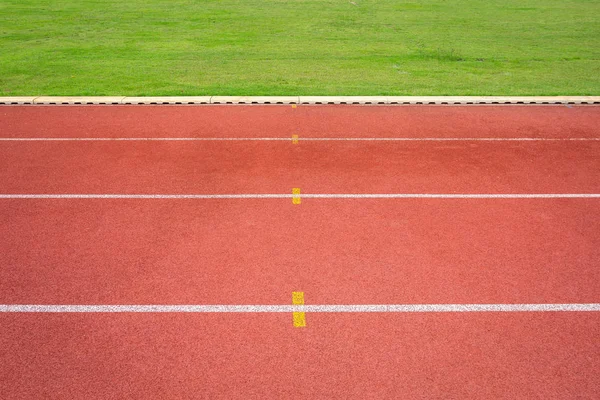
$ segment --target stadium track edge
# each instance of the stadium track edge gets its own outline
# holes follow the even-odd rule
[[[337,104],[388,105],[407,105],[422,104],[437,105],[482,105],[491,104],[495,105],[508,104],[520,105],[569,104],[600,104],[600,96],[210,96],[148,97],[102,96],[16,96],[14,97],[0,97],[0,105],[100,105],[173,104],[209,105],[230,104]]]

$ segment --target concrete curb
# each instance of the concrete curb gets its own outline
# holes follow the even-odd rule
[[[0,97],[0,104],[6,105],[15,104],[33,104],[33,102],[36,97],[32,96],[29,97],[23,96],[19,97]]]
[[[210,104],[211,100],[211,96],[183,96],[179,97],[124,97],[121,104]]]
[[[467,104],[594,104],[600,104],[600,96],[213,96],[143,97],[107,96],[84,96],[80,97],[70,96],[18,96],[14,97],[0,97],[0,105],[85,105],[90,104],[113,105],[136,104],[273,104],[354,104],[381,105],[436,104],[456,105]]]
[[[125,97],[123,96],[101,96],[63,97],[45,96],[36,97],[33,101],[33,104],[122,104],[122,102]]]
[[[239,97],[231,96],[212,96],[211,99],[211,104],[299,104],[299,96],[243,96]]]

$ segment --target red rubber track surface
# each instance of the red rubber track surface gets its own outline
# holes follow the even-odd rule
[[[600,218],[600,201],[595,199],[427,200],[306,199],[301,206],[293,206],[290,199],[220,200],[4,200],[3,225],[0,233],[8,247],[0,256],[0,304],[290,304],[291,291],[303,289],[310,304],[495,303],[595,303],[600,295]]]
[[[303,199],[300,206],[287,199],[138,200],[64,199],[0,199],[0,304],[291,304],[291,291],[305,291],[306,304],[600,303],[600,199]],[[600,391],[600,312],[523,313],[307,313],[306,328],[293,328],[291,314],[46,314],[0,313],[0,392],[4,398],[291,398],[597,398]],[[600,193],[600,141],[470,142],[250,142],[0,142],[0,194],[83,193],[158,194],[287,193],[299,186],[303,193]],[[489,137],[600,138],[600,107],[528,106],[134,106],[17,107],[0,107],[0,137],[292,137]]]
[[[295,147],[289,142],[221,142],[38,142],[28,145],[21,142],[6,142],[0,148],[2,193],[149,193],[172,194],[291,193],[292,187],[299,187],[304,193],[592,193],[600,187],[600,160],[598,156],[599,142],[467,142],[463,143],[417,142],[303,142]]]
[[[336,105],[320,106],[242,106],[149,106],[67,106],[1,107],[0,112],[0,124],[3,128],[2,137],[287,137],[293,134],[309,137],[561,137],[598,137],[600,133],[600,108],[595,106],[353,106]]]
[[[516,314],[307,314],[307,328],[293,328],[289,314],[186,314],[136,315],[126,314],[0,315],[3,341],[0,353],[4,362],[0,388],[6,398],[158,398],[277,398],[540,398],[549,399],[594,398],[598,390],[598,316],[587,313]]]

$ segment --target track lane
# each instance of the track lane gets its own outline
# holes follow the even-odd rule
[[[556,314],[524,314],[417,315],[331,314],[308,314],[308,329],[292,328],[290,314],[243,315],[191,315],[187,314],[137,315],[91,314],[75,315],[0,315],[0,332],[3,338],[0,355],[12,368],[1,369],[0,391],[10,398],[98,398],[129,397],[151,399],[188,398],[288,398],[292,397],[365,398],[593,398],[597,392],[600,360],[598,313]]]
[[[12,106],[0,108],[0,137],[290,137],[293,133],[303,137],[517,137],[600,137],[600,106],[566,106],[562,105],[526,106],[430,106],[424,105],[380,106],[335,105],[321,106],[260,105],[242,106],[205,105],[199,106],[84,106]]]
[[[291,291],[305,291],[307,304],[537,303],[595,303],[599,298],[600,221],[593,216],[600,214],[599,199],[438,200],[434,199],[372,200],[365,199],[304,201],[299,207],[286,200],[251,200],[2,200],[0,236],[7,238],[0,256],[0,304],[289,304]]]
[[[475,143],[399,142],[304,142],[297,145],[281,142],[6,142],[0,145],[0,191],[5,194],[67,194],[71,193],[144,194],[182,194],[291,193],[291,187],[300,187],[304,193],[598,193],[600,189],[600,141],[594,142],[494,142]]]

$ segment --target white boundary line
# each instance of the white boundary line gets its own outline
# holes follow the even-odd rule
[[[532,104],[600,104],[600,96],[168,96],[146,97],[104,96],[14,96],[10,97],[0,97],[0,104],[8,105],[41,104],[57,105],[62,104],[76,105],[95,104],[110,104],[114,105],[127,104],[267,104],[369,104],[373,105],[400,104]]]
[[[600,312],[600,303],[566,303],[564,304],[395,304],[373,305],[9,305],[0,305],[0,312],[9,313],[121,313],[125,312],[136,313],[162,313],[166,312],[189,313],[258,313],[325,312],[352,313],[365,312],[402,313],[441,312],[465,312]]]
[[[600,193],[559,193],[553,194],[549,193],[531,194],[442,194],[408,193],[383,194],[303,194],[299,197],[306,198],[318,198],[341,199],[357,198],[358,199],[391,199],[395,198],[408,199],[545,199],[568,198],[600,198]],[[0,194],[0,199],[268,199],[293,198],[299,195],[289,194]]]
[[[273,137],[263,137],[259,138],[239,137],[223,138],[213,137],[157,137],[153,138],[145,137],[137,137],[95,138],[73,137],[68,138],[52,137],[35,137],[29,138],[19,137],[11,138],[1,137],[0,141],[22,141],[26,142],[35,141],[136,141],[282,141],[291,142],[293,138]],[[486,137],[478,138],[446,138],[428,137],[424,138],[412,137],[389,137],[379,138],[371,137],[367,138],[353,137],[335,138],[337,137],[305,137],[296,139],[299,141],[391,141],[410,142],[433,141],[437,142],[456,141],[535,141],[600,141],[600,138],[543,138],[526,137],[490,138]]]
[[[75,138],[62,138],[58,137],[36,138],[27,138],[20,137],[16,138],[0,138],[0,141],[284,141],[291,142],[293,138],[275,137],[252,138],[250,137],[236,137],[228,138],[224,137],[220,138],[216,137],[157,137],[153,138],[145,137],[132,137],[128,138],[124,137],[112,138],[85,138],[81,137]]]

